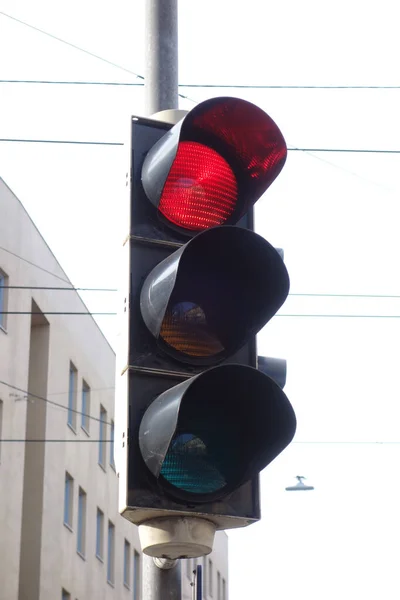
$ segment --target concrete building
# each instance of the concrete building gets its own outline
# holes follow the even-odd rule
[[[91,316],[71,314],[88,312],[85,305],[71,283],[20,202],[0,178],[0,486],[1,492],[0,513],[0,600],[141,600],[140,570],[141,556],[137,528],[118,514],[118,482],[114,464],[114,410],[115,354]],[[225,532],[218,532],[213,553],[201,560],[205,571],[204,599],[228,600],[228,570],[227,537]],[[182,561],[183,598],[190,598],[193,561]]]

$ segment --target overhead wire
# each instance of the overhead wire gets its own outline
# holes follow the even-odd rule
[[[29,23],[23,20],[13,16],[1,10],[0,14],[10,19],[36,31],[48,37],[75,49],[88,55],[109,65],[133,75],[144,82],[145,78],[143,75],[139,74],[132,70],[117,63],[81,47],[55,35]],[[179,97],[197,104],[197,101],[183,94],[179,93]]]
[[[89,438],[63,439],[57,439],[45,438],[41,439],[23,438],[6,438],[0,439],[0,443],[8,443],[12,442],[17,443],[33,443],[31,442],[43,443],[115,443],[115,440],[111,439],[93,439]],[[343,441],[339,440],[335,441],[298,441],[294,440],[290,444],[315,445],[399,445],[400,441],[395,440],[393,441],[377,441],[373,440],[359,441],[356,440],[352,441]]]
[[[224,89],[272,89],[317,90],[399,90],[400,86],[394,85],[297,85],[249,84],[190,84],[180,83],[178,87],[205,89],[209,88]],[[106,81],[62,80],[0,79],[0,83],[15,84],[33,84],[56,85],[85,85],[127,87],[144,87],[144,81],[138,82],[114,82]],[[144,79],[145,78],[135,74],[136,77]]]
[[[31,286],[1,285],[0,287],[3,289],[19,289],[42,290],[65,291],[79,291],[102,292],[116,292],[119,291],[115,288],[96,288],[74,287],[63,287],[41,286]]]
[[[12,439],[0,439],[0,442],[4,443],[11,442],[28,443],[32,442],[43,443],[53,443],[51,442],[63,443],[114,443],[114,440],[106,439],[94,439],[88,438],[80,439],[82,438],[72,439],[47,439],[49,438],[41,439],[30,439],[26,438],[16,439],[10,438]]]
[[[112,423],[108,421],[102,419],[72,408],[49,399],[20,388],[19,387],[2,380],[0,380],[0,384],[17,391],[24,395],[40,400],[49,404],[49,405],[57,407],[68,411],[78,415],[84,416],[94,421],[96,421],[106,425],[112,425]]]
[[[313,318],[374,318],[395,319],[400,318],[400,314],[393,314],[389,315],[381,314],[324,314],[313,313],[311,314],[301,313],[278,313],[274,316],[277,317]],[[92,312],[88,311],[84,312],[73,311],[69,312],[63,311],[0,311],[0,315],[29,315],[76,316],[117,316],[118,312]]]
[[[394,149],[363,149],[341,148],[312,148],[290,147],[287,151],[295,152],[293,151],[308,153],[360,153],[383,154],[400,154],[400,150]],[[110,146],[125,146],[124,142],[91,141],[77,140],[60,140],[38,139],[8,138],[0,138],[0,142],[31,143],[69,144],[74,145],[87,145]]]
[[[66,283],[69,283],[72,287],[72,284],[70,284],[69,280],[56,274],[53,272],[33,262],[26,258],[25,258],[18,254],[2,246],[0,246],[0,250],[2,250],[7,253],[40,270],[48,274],[53,276],[58,279]]]
[[[302,293],[290,292],[288,297],[332,297],[355,298],[388,298],[393,299],[400,298],[400,294],[373,294],[335,293]],[[1,289],[17,289],[40,290],[72,291],[108,292],[118,292],[118,288],[98,288],[76,287],[56,287],[50,286],[10,285],[1,285]]]
[[[38,139],[10,138],[0,138],[0,142],[7,143],[38,143],[59,144],[82,145],[110,146],[124,146],[123,142],[94,141],[76,140],[60,140]]]
[[[73,315],[80,316],[116,316],[118,312],[102,312],[80,311],[0,311],[0,314],[11,315],[60,315],[69,316]]]

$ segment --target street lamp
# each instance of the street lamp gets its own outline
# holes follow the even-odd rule
[[[304,476],[296,476],[297,480],[298,480],[297,484],[293,486],[289,486],[284,489],[287,491],[307,491],[314,490],[314,486],[309,486],[303,483],[303,480],[306,479]]]

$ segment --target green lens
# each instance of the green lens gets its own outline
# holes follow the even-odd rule
[[[223,488],[226,484],[226,480],[216,466],[212,455],[209,451],[205,442],[199,437],[195,435],[186,433],[179,433],[172,440],[161,469],[161,476],[170,484],[186,492],[196,494],[204,494],[213,493]]]

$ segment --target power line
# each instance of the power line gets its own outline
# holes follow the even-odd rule
[[[360,298],[400,298],[400,295],[368,294],[354,294],[332,293],[289,293],[289,296],[304,297],[327,297]]]
[[[400,86],[394,85],[271,85],[267,84],[263,85],[247,84],[189,84],[181,83],[178,87],[185,88],[194,88],[205,89],[209,88],[226,89],[270,89],[315,90],[399,90]],[[11,79],[0,79],[0,83],[15,84],[29,84],[62,85],[85,85],[127,87],[144,87],[144,82],[120,82],[98,81],[69,81],[47,80],[33,80]],[[135,75],[140,78],[140,75]]]
[[[0,250],[2,250],[7,253],[25,262],[30,265],[35,267],[44,272],[45,272],[66,283],[70,283],[69,280],[62,277],[31,261],[19,255],[4,247],[0,246]]]
[[[400,298],[400,295],[390,294],[371,294],[337,293],[294,293],[290,292],[288,297],[332,297],[355,298],[377,298],[381,299],[385,298],[392,299]],[[1,289],[18,289],[41,290],[72,291],[108,292],[118,292],[118,288],[101,288],[71,287],[35,286],[17,286],[1,285]]]
[[[0,311],[0,314],[13,315],[62,315],[69,316],[73,315],[82,316],[115,316],[118,314],[115,312],[107,312],[73,311],[70,312],[66,311]]]
[[[59,140],[37,139],[28,139],[6,138],[0,138],[0,142],[23,143],[40,143],[61,144],[84,145],[110,146],[124,146],[124,142],[107,142],[99,141],[101,142],[91,141],[67,140]]]
[[[25,443],[35,442],[40,443],[104,443],[114,443],[114,440],[110,440],[106,439],[102,440],[98,439],[0,439],[0,443],[8,443],[12,442]]]
[[[0,13],[4,16],[36,31],[55,40],[86,54],[103,62],[114,67],[124,71],[140,79],[144,80],[143,76],[123,66],[118,64],[90,51],[52,34],[42,29],[30,24],[7,13],[0,11]]]
[[[394,188],[389,187],[383,184],[370,179],[359,174],[351,170],[326,159],[311,152],[304,152],[311,157],[322,162],[334,167],[351,175],[363,181],[388,191],[397,193],[399,191]]]
[[[111,425],[111,422],[105,421],[103,419],[96,417],[90,415],[56,402],[49,399],[27,391],[20,388],[7,382],[0,380],[0,384],[15,390],[25,395],[45,402],[53,406],[55,406],[76,414],[84,416],[95,421],[103,423],[107,425]]]
[[[345,153],[373,153],[396,154],[400,154],[400,150],[373,149],[342,149],[312,148],[305,148],[293,147],[288,149],[288,151],[299,151],[308,153],[315,152],[324,152]]]
[[[276,317],[317,318],[380,318],[393,319],[400,318],[400,315],[366,314],[299,314],[277,313]],[[84,312],[74,312],[52,311],[0,311],[0,315],[4,314],[7,315],[53,315],[76,316],[117,316],[118,312],[92,312],[88,311]]]
[[[0,439],[0,443],[33,443],[31,442],[43,443],[115,443],[115,440],[109,439],[47,439],[27,439],[23,438],[19,439]],[[396,441],[331,441],[293,441],[292,444],[313,445],[317,444],[320,445],[392,445],[399,445],[400,441],[394,440]]]
[[[99,55],[92,52],[44,30],[28,23],[9,14],[4,12],[5,11],[0,11],[0,14],[4,16],[36,31],[66,45],[86,54],[103,62],[109,65],[124,71],[144,81],[144,76],[137,73],[119,64],[109,60]],[[185,95],[179,93],[178,95],[182,98],[190,101],[196,104],[198,102],[194,100]]]
[[[400,441],[394,440],[396,441],[293,441],[292,444],[328,444],[339,445],[343,444],[350,445],[359,445],[357,444],[364,445],[391,445],[400,444]]]
[[[69,144],[74,145],[90,145],[113,146],[125,146],[124,142],[98,142],[90,141],[66,140],[29,139],[5,138],[0,138],[0,142],[33,143]],[[400,154],[400,150],[378,149],[358,149],[322,148],[307,148],[293,147],[288,149],[288,151],[297,151],[307,153],[319,152],[340,153],[360,153],[383,154]]]
[[[111,86],[122,87],[126,86],[131,87],[143,87],[145,83],[131,82],[107,82],[85,81],[68,81],[46,80],[14,80],[0,79],[0,83],[19,84],[28,84],[61,85],[83,85],[87,86],[91,85],[100,86]]]
[[[274,316],[281,317],[291,317],[322,318],[380,318],[393,319],[400,318],[400,315],[391,315],[357,314],[285,314],[278,314]]]
[[[351,90],[378,89],[400,89],[400,86],[380,85],[273,85],[265,84],[267,85],[241,84],[180,84],[181,87],[192,88],[209,88],[232,89],[304,89]]]
[[[117,292],[117,289],[105,288],[88,288],[62,287],[40,286],[18,286],[0,285],[1,289],[19,289],[42,290],[67,291],[80,291],[103,292]]]

